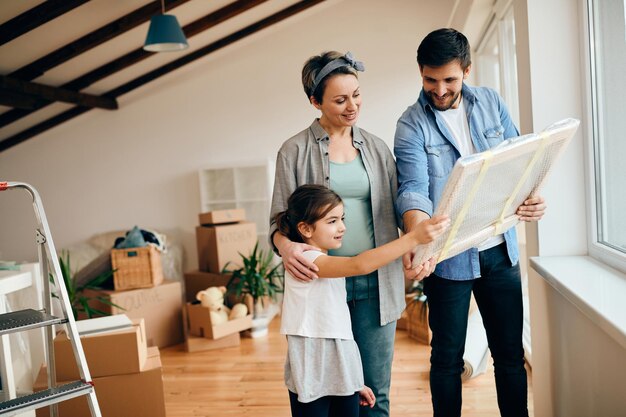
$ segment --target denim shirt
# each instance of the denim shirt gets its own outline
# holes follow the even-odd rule
[[[441,116],[428,102],[423,89],[417,102],[408,108],[399,119],[397,124],[394,145],[398,174],[399,188],[396,204],[400,217],[408,210],[418,209],[431,216],[441,197],[444,187],[456,161],[461,156],[454,139]],[[477,152],[482,152],[495,146],[509,138],[519,136],[519,132],[513,123],[504,102],[494,90],[484,87],[473,87],[462,84],[462,96],[467,114],[471,138]],[[480,277],[478,248],[472,248],[438,264],[434,273],[443,278],[455,280],[467,280]],[[512,266],[520,259],[514,226],[504,233],[508,253]]]

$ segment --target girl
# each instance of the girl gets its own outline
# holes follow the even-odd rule
[[[304,185],[297,188],[288,199],[287,210],[277,214],[274,219],[279,231],[292,241],[305,243],[321,249],[304,251],[304,256],[318,267],[317,275],[322,279],[305,282],[296,279],[286,270],[281,333],[287,335],[288,351],[285,367],[285,382],[289,392],[292,416],[346,416],[359,416],[359,404],[373,407],[375,402],[374,394],[363,382],[363,373],[359,351],[352,334],[350,314],[346,300],[345,276],[364,275],[393,261],[419,244],[429,242],[444,231],[449,222],[447,217],[441,216],[425,221],[415,230],[394,241],[352,257],[327,256],[328,250],[340,248],[345,230],[343,206],[340,196],[325,186],[317,185]]]

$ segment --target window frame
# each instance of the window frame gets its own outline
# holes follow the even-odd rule
[[[587,228],[588,232],[588,252],[591,257],[616,269],[626,273],[626,254],[600,242],[598,238],[599,226],[598,199],[599,181],[601,181],[597,158],[601,158],[600,149],[601,127],[599,123],[598,113],[602,110],[599,106],[598,94],[599,94],[596,69],[595,40],[594,2],[600,0],[582,0],[583,31],[581,31],[582,41],[586,46],[584,50],[584,100],[585,106],[584,113],[588,123],[584,123],[585,135],[589,140],[585,140],[588,217]]]

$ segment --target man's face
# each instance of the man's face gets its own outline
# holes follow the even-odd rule
[[[469,75],[471,64],[464,71],[461,66],[459,60],[455,60],[438,67],[425,66],[419,68],[422,76],[423,88],[429,103],[438,110],[443,111],[453,108],[457,108],[460,102],[460,98],[463,81]]]

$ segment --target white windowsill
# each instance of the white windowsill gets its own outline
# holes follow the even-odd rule
[[[589,256],[557,256],[553,257],[530,257],[530,266],[542,276],[548,283],[573,304],[594,323],[601,328],[622,346],[626,349],[626,308],[623,303],[626,296],[626,275],[597,261]]]

